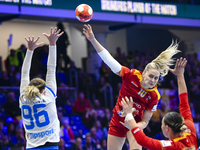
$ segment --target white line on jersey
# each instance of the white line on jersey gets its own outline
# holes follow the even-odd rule
[[[138,87],[132,80],[131,83],[137,87]]]

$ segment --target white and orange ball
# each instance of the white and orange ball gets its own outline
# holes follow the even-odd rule
[[[93,16],[93,11],[91,7],[89,5],[85,4],[81,4],[78,6],[77,7],[75,11],[75,14],[77,19],[82,22],[86,22],[90,21]]]

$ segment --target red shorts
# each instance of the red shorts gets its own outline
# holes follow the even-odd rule
[[[119,137],[126,137],[126,135],[129,130],[129,129],[122,125],[120,122],[124,122],[125,117],[121,117],[115,112],[113,112],[113,115],[109,125],[109,129],[108,134],[113,135]],[[141,121],[140,119],[138,120],[135,121],[137,122]]]

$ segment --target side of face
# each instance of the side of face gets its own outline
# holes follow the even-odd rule
[[[147,71],[142,73],[143,81],[144,81],[143,84],[144,82],[144,87],[148,88],[152,88],[157,84],[159,80],[160,72],[158,70],[154,69],[150,69]]]
[[[164,117],[163,116],[161,128],[164,136],[167,138],[169,138],[169,136],[168,131],[169,127],[165,125],[164,121]]]

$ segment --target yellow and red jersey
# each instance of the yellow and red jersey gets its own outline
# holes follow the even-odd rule
[[[188,101],[188,97],[187,93],[184,93],[179,95],[180,104],[179,105],[180,114],[182,115],[185,121],[185,123],[188,128],[188,130],[181,136],[174,139],[167,140],[163,140],[161,141],[150,138],[145,135],[139,127],[137,127],[131,130],[131,131],[135,138],[138,144],[142,145],[141,146],[146,148],[150,150],[197,150],[197,137],[196,132],[191,113],[190,108]]]
[[[151,89],[145,89],[141,86],[140,82],[142,78],[142,72],[135,69],[131,69],[131,70],[126,67],[122,66],[120,75],[122,78],[122,85],[120,90],[118,99],[114,109],[113,108],[113,112],[118,113],[119,116],[124,117],[126,117],[125,116],[122,109],[121,101],[125,96],[130,97],[132,97],[134,102],[133,106],[136,110],[134,113],[135,118],[137,122],[141,121],[143,115],[143,111],[146,110],[150,111],[151,112],[155,112],[157,109],[157,105],[160,98],[160,95],[157,89],[157,86]]]

